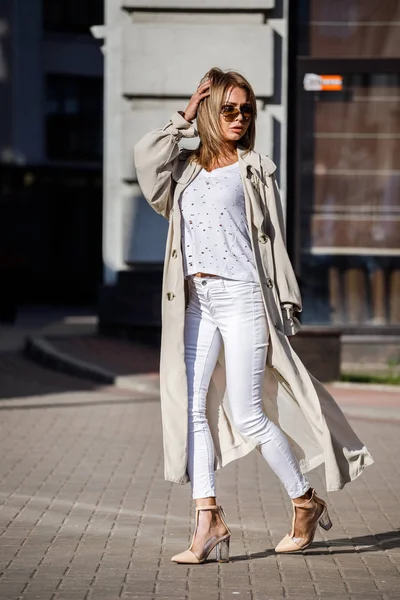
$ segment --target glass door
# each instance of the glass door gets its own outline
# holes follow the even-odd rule
[[[345,328],[392,327],[400,324],[400,68],[399,61],[388,62],[358,60],[330,61],[307,58],[299,61],[298,80],[296,207],[296,261],[304,302],[302,321],[306,324],[340,325]]]

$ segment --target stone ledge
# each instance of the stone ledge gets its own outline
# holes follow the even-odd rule
[[[24,355],[32,360],[52,369],[71,375],[91,380],[102,384],[113,385],[117,382],[115,374],[93,364],[74,357],[66,353],[60,352],[51,342],[40,336],[27,336],[24,351]]]
[[[333,381],[340,379],[341,353],[341,329],[324,326],[303,326],[297,335],[291,338],[291,345],[312,375],[322,382]]]

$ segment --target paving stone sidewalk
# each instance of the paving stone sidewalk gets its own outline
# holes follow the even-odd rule
[[[45,369],[11,350],[0,353],[0,600],[166,600],[170,598],[178,600],[277,600],[283,598],[353,600],[400,600],[400,447],[399,392],[391,390],[333,387],[344,410],[352,414],[351,423],[373,453],[377,463],[344,491],[325,495],[322,468],[311,473],[311,481],[328,501],[334,527],[327,533],[319,531],[312,547],[306,552],[289,556],[275,555],[272,548],[290,528],[291,506],[278,481],[256,452],[218,472],[219,499],[225,509],[232,532],[231,563],[220,565],[214,562],[194,567],[172,565],[169,557],[188,546],[194,523],[189,487],[169,484],[163,478],[159,398],[151,389],[117,389]]]

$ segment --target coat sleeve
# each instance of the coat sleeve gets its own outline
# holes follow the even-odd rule
[[[275,268],[275,279],[281,307],[285,334],[289,336],[295,335],[300,330],[300,324],[298,320],[295,316],[295,312],[301,312],[302,308],[302,302],[299,288],[295,274],[286,249],[286,237],[283,213],[280,195],[275,176],[272,174],[267,180],[267,195],[270,199],[267,203],[270,221],[271,231],[271,238]]]
[[[168,218],[172,203],[173,183],[172,174],[179,158],[180,151],[178,143],[182,138],[196,137],[198,134],[193,124],[185,120],[183,116],[177,112],[171,118],[169,122],[164,128],[154,130],[147,134],[134,146],[134,159],[138,181],[145,198],[156,212]]]

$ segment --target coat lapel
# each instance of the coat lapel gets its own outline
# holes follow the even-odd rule
[[[253,151],[244,156],[244,150],[238,147],[239,166],[245,191],[246,191],[246,196],[250,201],[251,213],[249,222],[253,222],[257,229],[261,230],[264,219],[264,213],[261,206],[261,198],[259,188],[259,184],[261,183],[260,164],[258,156]],[[258,170],[257,167],[257,159],[258,161]]]
[[[201,170],[201,166],[196,163],[187,161],[182,165],[182,169],[181,173],[175,174],[173,176],[176,182],[179,187],[180,193],[189,185]]]

